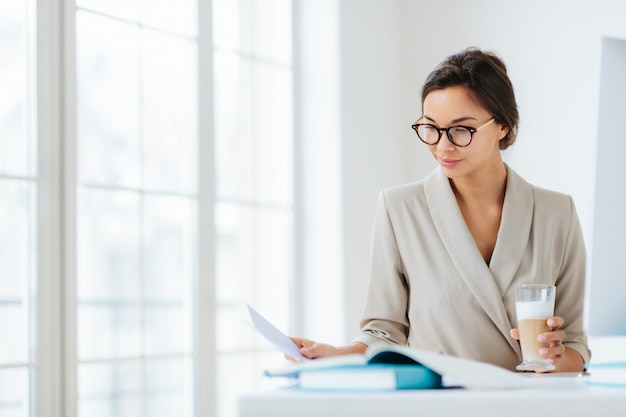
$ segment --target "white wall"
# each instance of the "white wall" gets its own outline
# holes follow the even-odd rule
[[[336,0],[317,0],[313,2],[295,2],[296,44],[294,60],[296,66],[295,93],[305,99],[298,102],[295,109],[295,119],[300,138],[298,151],[302,156],[302,164],[296,167],[298,174],[296,191],[302,215],[296,226],[300,235],[305,236],[302,246],[302,253],[297,254],[302,270],[296,271],[300,284],[293,293],[296,300],[293,315],[296,319],[292,331],[315,340],[323,340],[334,343],[343,343],[345,336],[344,321],[336,319],[344,315],[343,271],[344,267],[342,224],[343,210],[341,162],[341,118],[339,30],[339,8]]]
[[[595,148],[601,38],[605,36],[626,39],[626,2],[615,0],[578,1],[564,0],[518,2],[494,0],[455,1],[387,0],[341,0],[339,22],[340,33],[342,169],[346,339],[355,335],[365,294],[368,268],[370,228],[376,197],[381,188],[423,177],[435,166],[410,130],[410,124],[419,114],[419,91],[426,74],[446,55],[468,46],[475,46],[499,52],[506,62],[516,90],[521,119],[518,141],[505,157],[511,166],[532,183],[568,193],[574,197],[588,244],[591,229]]]
[[[384,187],[413,180],[434,166],[423,150],[410,126],[417,117],[419,108],[419,92],[413,74],[413,58],[407,52],[407,40],[411,38],[411,29],[406,18],[408,4],[404,1],[347,0],[340,2],[340,48],[341,54],[342,142],[343,208],[345,294],[346,306],[345,326],[348,338],[356,334],[367,287],[371,225],[378,192]],[[421,165],[429,168],[420,170]]]

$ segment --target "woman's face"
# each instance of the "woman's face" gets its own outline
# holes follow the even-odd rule
[[[445,131],[436,145],[426,145],[446,175],[452,179],[480,174],[482,172],[488,172],[502,163],[498,142],[506,136],[507,130],[498,123],[492,122],[473,134],[471,143],[466,147],[457,147],[449,141]],[[455,86],[442,89],[433,90],[425,97],[423,105],[424,115],[421,123],[430,123],[439,128],[446,128],[452,126],[463,126],[477,128],[489,121],[493,116],[472,98],[464,86]]]

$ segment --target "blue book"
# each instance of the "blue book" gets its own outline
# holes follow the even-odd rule
[[[301,389],[314,390],[352,390],[356,391],[371,390],[428,389],[440,388],[442,384],[442,376],[424,366],[415,364],[384,364],[378,363],[365,365],[347,365],[328,368],[307,369],[299,371],[298,380],[298,385]]]

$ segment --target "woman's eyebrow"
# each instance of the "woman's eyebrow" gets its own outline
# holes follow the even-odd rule
[[[451,121],[451,123],[458,123],[470,120],[476,121],[479,120],[474,117],[469,116],[465,116],[463,117],[457,118]],[[423,117],[428,120],[434,123],[436,123],[435,120],[427,115],[424,115]]]
[[[477,119],[473,117],[465,116],[467,117],[463,117],[452,120],[452,123],[457,123],[469,120],[472,120],[477,121]]]

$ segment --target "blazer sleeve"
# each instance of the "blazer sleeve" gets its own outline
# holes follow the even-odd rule
[[[377,342],[383,342],[406,345],[409,328],[409,321],[407,317],[407,305],[409,297],[409,287],[403,271],[403,265],[397,243],[394,227],[390,218],[386,198],[386,191],[382,190],[379,196],[373,224],[371,240],[370,271],[367,297],[361,321],[361,333],[352,341],[370,345]]]

